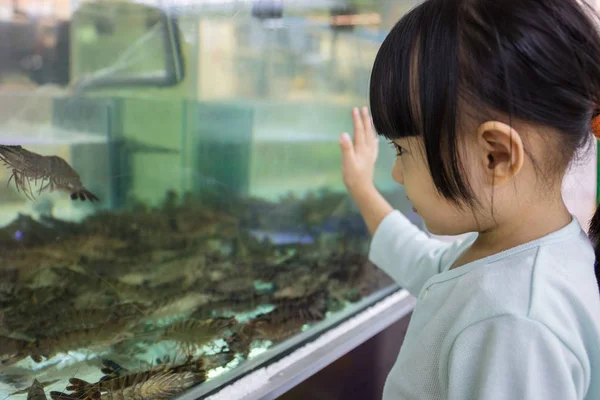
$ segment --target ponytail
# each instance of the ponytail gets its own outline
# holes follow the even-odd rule
[[[600,206],[598,206],[593,216],[589,226],[589,236],[593,244],[595,253],[595,274],[598,285],[600,288]],[[600,139],[600,114],[592,120],[592,132],[597,139]],[[600,154],[598,154],[597,167],[598,174],[597,178],[597,182],[600,181]],[[597,195],[599,201],[600,199],[600,188],[597,188]]]

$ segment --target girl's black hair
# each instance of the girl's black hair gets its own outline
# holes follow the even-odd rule
[[[554,171],[559,178],[580,150],[592,143],[591,121],[600,111],[600,35],[592,8],[575,0],[427,0],[404,16],[395,26],[382,44],[373,67],[370,91],[370,103],[376,130],[389,139],[418,136],[423,138],[426,157],[435,186],[442,196],[458,205],[472,205],[476,202],[468,182],[464,180],[459,155],[458,116],[467,111],[497,113],[519,120],[547,127],[559,136],[547,140],[558,144],[556,152],[543,161],[548,170],[541,171],[535,160],[536,169],[546,175]],[[600,260],[600,211],[596,210],[590,226],[590,236],[595,246],[596,260]],[[595,265],[596,277],[600,281],[599,261]]]

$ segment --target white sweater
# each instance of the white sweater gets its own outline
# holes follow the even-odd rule
[[[400,213],[396,211],[386,217],[375,234],[371,246],[370,259],[418,299],[400,354],[387,379],[384,391],[384,400],[506,400],[600,400],[600,295],[594,272],[594,253],[590,242],[575,218],[568,226],[543,238],[452,270],[451,266],[476,238],[476,233],[462,241],[448,244],[430,238],[411,223]]]

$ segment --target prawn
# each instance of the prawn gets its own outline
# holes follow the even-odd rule
[[[84,187],[78,174],[65,160],[60,157],[54,155],[50,156],[45,156],[29,151],[18,145],[0,145],[0,160],[7,168],[12,169],[12,173],[8,181],[8,186],[13,179],[18,192],[23,192],[29,199],[33,200],[35,196],[31,188],[31,180],[36,184],[40,181],[41,185],[38,191],[38,195],[47,190],[52,193],[55,190],[61,190],[69,193],[72,200],[78,199],[82,201],[86,200],[95,201],[99,200],[97,196],[90,192]]]
[[[27,394],[27,400],[47,400],[47,397],[44,390],[44,386],[36,379],[35,378]]]

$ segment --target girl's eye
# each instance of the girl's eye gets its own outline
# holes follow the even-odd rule
[[[406,150],[402,147],[393,142],[390,142],[390,145],[395,149],[397,157],[399,157],[403,155],[405,151]]]

